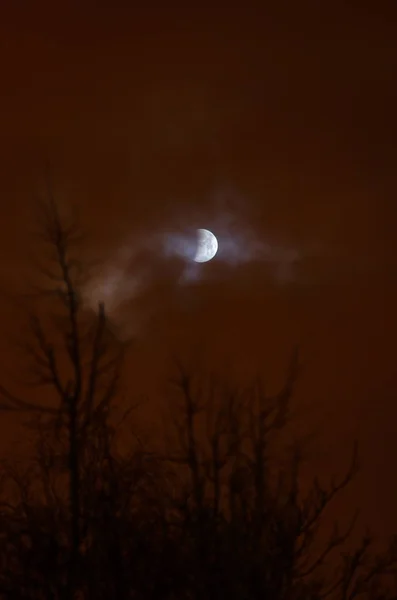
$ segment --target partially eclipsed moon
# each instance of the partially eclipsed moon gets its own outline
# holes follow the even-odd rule
[[[196,253],[193,261],[200,263],[206,262],[212,259],[216,255],[218,248],[218,243],[217,239],[214,234],[210,231],[206,229],[198,229],[197,232],[197,238],[198,236]]]

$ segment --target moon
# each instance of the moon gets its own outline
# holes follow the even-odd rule
[[[194,259],[195,262],[201,263],[209,261],[215,256],[218,250],[218,242],[216,236],[210,231],[206,229],[197,229],[197,236],[198,240],[196,253]]]

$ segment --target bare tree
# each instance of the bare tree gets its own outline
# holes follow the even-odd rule
[[[394,539],[385,552],[376,555],[369,535],[350,553],[345,546],[355,523],[355,515],[343,529],[336,526],[327,540],[321,532],[324,516],[335,498],[350,483],[357,470],[356,450],[344,477],[326,485],[315,478],[308,492],[301,488],[302,442],[294,439],[285,446],[295,383],[299,368],[297,352],[293,354],[282,390],[269,397],[260,379],[243,388],[214,376],[196,377],[180,364],[174,384],[178,399],[173,415],[176,443],[167,447],[163,457],[147,451],[138,438],[130,453],[122,456],[116,450],[117,431],[109,416],[119,390],[125,346],[112,335],[103,304],[94,311],[85,309],[81,289],[89,272],[77,254],[80,235],[75,221],[63,218],[49,188],[48,196],[40,206],[40,238],[45,248],[37,282],[23,305],[30,329],[19,345],[28,360],[28,385],[51,391],[49,397],[36,402],[29,394],[23,395],[5,385],[0,385],[1,409],[29,414],[37,432],[36,454],[27,471],[21,472],[16,466],[0,465],[0,561],[0,598],[70,600],[78,590],[87,599],[216,599],[251,600],[267,598],[274,600],[353,600],[361,596],[373,600],[396,600],[395,590],[385,588],[385,578],[395,575],[397,545]]]
[[[96,312],[89,311],[83,306],[82,287],[88,271],[78,254],[81,235],[75,219],[61,217],[58,205],[49,186],[47,197],[38,205],[39,229],[39,239],[43,244],[43,253],[34,288],[25,297],[25,309],[30,331],[29,338],[25,338],[20,345],[29,359],[29,383],[34,387],[51,388],[51,400],[45,404],[27,399],[4,386],[0,386],[1,407],[5,410],[22,411],[45,416],[47,423],[57,434],[59,448],[63,447],[66,452],[69,484],[70,532],[69,593],[77,586],[80,548],[82,543],[81,518],[81,466],[84,462],[84,456],[88,449],[91,431],[100,423],[107,420],[111,404],[116,395],[119,386],[125,346],[111,334],[103,303],[99,304]]]
[[[78,588],[87,600],[147,598],[175,599],[230,598],[237,600],[271,598],[275,600],[319,600],[326,598],[353,600],[361,596],[369,600],[396,600],[393,588],[387,589],[384,578],[395,574],[396,545],[393,541],[385,553],[375,554],[369,535],[352,551],[348,552],[345,545],[354,524],[353,518],[342,531],[335,527],[327,541],[321,531],[324,516],[334,499],[351,481],[357,469],[356,453],[343,478],[324,486],[316,478],[308,492],[300,489],[300,444],[288,450],[280,465],[280,444],[272,444],[272,436],[278,438],[287,424],[295,367],[290,369],[286,384],[278,395],[268,398],[258,383],[245,389],[226,385],[212,376],[207,382],[193,377],[181,368],[178,382],[179,396],[182,400],[176,420],[177,444],[162,457],[147,451],[138,438],[129,454],[118,455],[113,442],[118,430],[109,426],[104,412],[84,447],[86,455],[80,462],[80,551],[81,578]],[[64,533],[68,531],[68,505],[58,491],[54,477],[62,465],[57,462],[58,448],[49,429],[40,429],[34,470],[20,474],[16,469],[8,470],[8,476],[18,493],[17,502],[0,502],[0,598],[60,599],[71,573],[65,568],[69,557],[68,546],[63,543]],[[39,480],[43,494],[36,492]],[[264,423],[253,423],[262,416]]]
[[[329,538],[324,541],[324,517],[335,499],[351,482],[357,471],[357,448],[353,452],[351,463],[343,477],[326,485],[315,478],[308,492],[301,490],[302,440],[287,444],[283,453],[278,439],[285,439],[295,381],[299,369],[297,353],[292,358],[284,386],[276,396],[266,396],[263,385],[258,380],[244,390],[210,376],[206,378],[194,376],[179,363],[177,377],[172,382],[178,393],[177,407],[173,406],[176,446],[172,453],[168,448],[164,459],[182,474],[183,485],[180,489],[176,504],[183,527],[197,541],[198,555],[193,562],[200,571],[197,598],[218,597],[222,588],[225,597],[294,599],[331,597],[349,600],[381,590],[385,577],[394,572],[397,564],[397,541],[393,538],[386,551],[378,555],[373,551],[372,537],[366,536],[352,553],[345,549],[356,522],[356,513],[342,529],[336,524]]]

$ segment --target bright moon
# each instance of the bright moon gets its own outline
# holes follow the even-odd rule
[[[195,262],[201,263],[206,262],[210,260],[216,255],[218,248],[218,243],[217,239],[214,234],[210,231],[206,229],[198,229],[197,232],[198,241],[196,253],[194,259]]]

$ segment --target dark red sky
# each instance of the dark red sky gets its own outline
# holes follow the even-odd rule
[[[232,189],[241,199],[234,215],[236,228],[241,214],[252,237],[279,239],[307,254],[293,282],[285,286],[270,282],[258,260],[222,274],[222,265],[214,265],[210,284],[198,286],[191,310],[178,312],[185,298],[192,300],[192,290],[173,291],[176,308],[158,300],[159,337],[176,341],[175,331],[190,324],[190,342],[204,331],[207,343],[251,369],[258,364],[271,380],[284,363],[293,344],[300,343],[304,370],[298,395],[312,403],[313,422],[320,423],[324,460],[318,466],[326,471],[339,461],[353,434],[361,439],[363,468],[355,491],[366,516],[383,533],[396,526],[397,483],[394,471],[397,425],[395,359],[397,280],[396,140],[397,8],[394,2],[283,2],[268,10],[263,3],[246,2],[233,9],[216,1],[192,10],[188,1],[180,4],[154,2],[144,8],[132,2],[51,2],[3,0],[0,9],[0,174],[1,204],[0,267],[7,278],[27,255],[25,238],[33,195],[42,180],[44,161],[52,161],[59,197],[80,204],[83,219],[92,231],[96,247],[109,251],[136,231],[159,231],[175,218],[186,224],[193,213],[205,219],[222,219],[223,204],[214,204],[214,191]],[[151,332],[142,361],[150,365],[157,340]],[[156,312],[157,295],[150,300]]]

